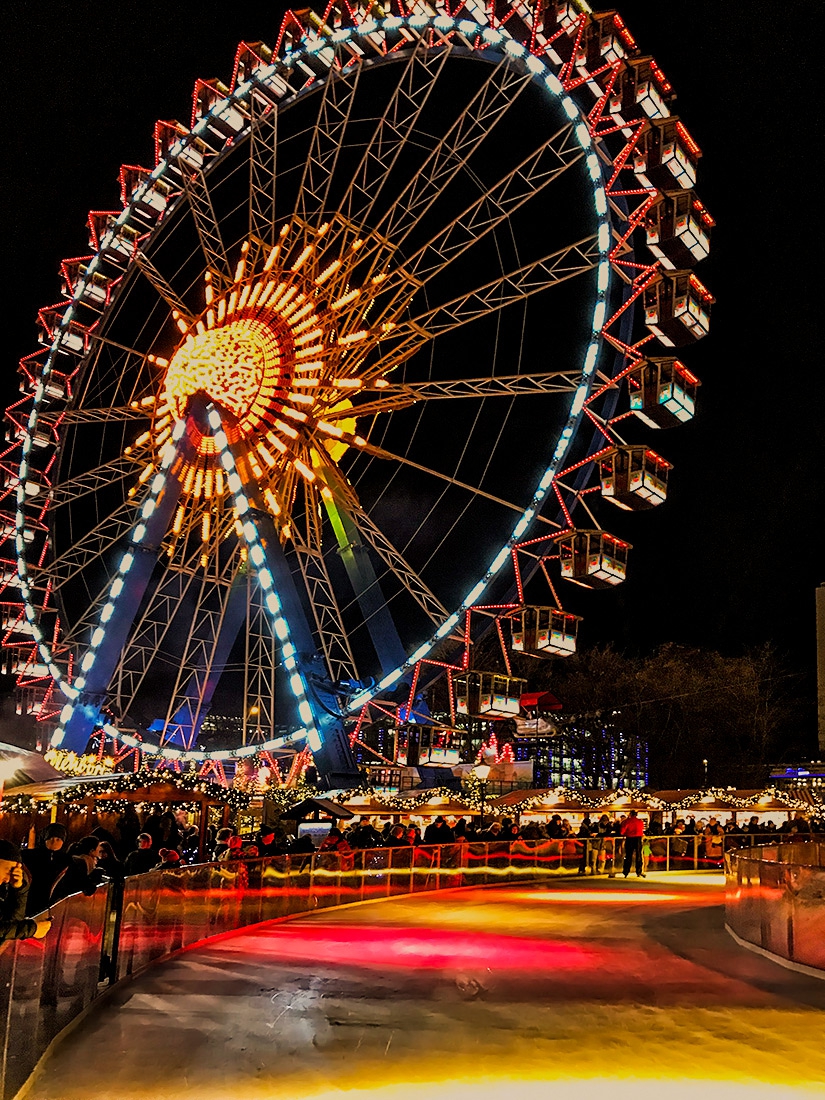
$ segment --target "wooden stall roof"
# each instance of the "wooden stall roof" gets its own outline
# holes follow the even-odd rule
[[[55,778],[16,787],[12,793],[16,795],[27,795],[35,799],[47,800],[62,792],[69,791],[80,784],[87,785],[109,784],[118,777],[113,775],[99,776],[64,776],[59,774]]]
[[[703,792],[698,789],[672,789],[670,790],[659,790],[651,792],[654,797],[665,803],[670,804],[678,803],[685,799],[692,798],[698,799],[702,797]]]
[[[313,813],[318,812],[337,819],[348,819],[354,816],[353,812],[343,807],[340,803],[325,798],[307,798],[293,806],[281,815],[286,820],[303,820]]]
[[[679,813],[698,812],[705,814],[716,811],[725,812],[737,811],[734,801],[739,796],[736,792],[731,792],[732,798],[726,798],[715,793],[709,794],[700,790],[670,790],[653,792],[653,796],[666,804],[667,811],[676,810],[677,805]],[[678,805],[684,801],[687,805]]]
[[[514,808],[534,798],[541,798],[554,795],[555,791],[548,789],[517,789],[495,797],[489,800],[490,805],[501,808]]]
[[[50,764],[39,753],[0,741],[0,766],[17,765],[12,774],[6,777],[4,785],[5,793],[19,793],[30,786],[63,778],[61,773]]]
[[[715,811],[730,811],[742,814],[751,810],[755,812],[772,810],[776,811],[795,812],[798,808],[807,810],[818,807],[817,799],[801,797],[799,791],[787,791],[787,802],[773,790],[763,789],[740,789],[732,788],[728,790],[715,790],[708,792],[695,789],[652,791],[652,796],[667,804],[671,809],[682,803],[687,803],[679,807],[679,812],[694,811],[710,812]],[[804,807],[798,807],[793,803],[804,803]],[[750,805],[740,805],[744,801]]]
[[[444,799],[443,795],[433,793],[435,801],[428,801],[422,804],[416,804],[416,800],[424,792],[418,790],[395,796],[396,802],[393,806],[371,796],[362,802],[350,800],[345,804],[352,815],[384,817],[397,816],[464,817],[477,816],[480,811],[454,798]],[[489,800],[486,805],[492,808],[494,800]]]
[[[577,812],[594,814],[609,811],[625,812],[633,809],[645,811],[657,808],[655,804],[651,805],[652,796],[642,791],[634,792],[629,798],[627,792],[598,789],[567,789],[563,791],[552,789],[537,789],[515,790],[492,799],[489,804],[500,811],[508,809],[524,812],[549,813]],[[528,807],[527,802],[535,802]]]
[[[133,790],[123,790],[101,791],[93,796],[99,800],[125,800],[137,803],[156,802],[180,802],[224,805],[225,799],[215,794],[181,787],[172,782],[160,780],[156,783],[152,782]]]
[[[224,800],[213,794],[179,787],[172,782],[161,781],[130,790],[109,790],[122,774],[100,776],[62,776],[42,782],[24,785],[14,789],[13,794],[28,795],[36,799],[47,800],[57,795],[81,786],[86,789],[78,793],[78,801],[99,800],[125,800],[137,803],[156,802],[176,802],[222,804]],[[130,773],[123,773],[124,778]],[[99,791],[92,789],[99,786]]]

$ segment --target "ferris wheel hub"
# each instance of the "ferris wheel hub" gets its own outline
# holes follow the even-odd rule
[[[254,317],[232,318],[224,326],[188,333],[169,363],[163,383],[163,402],[177,419],[184,418],[191,398],[199,392],[220,404],[234,417],[238,433],[245,437],[259,429],[266,411],[280,409],[281,399],[290,384],[290,339],[281,327]],[[200,454],[209,452],[207,436],[200,443]]]

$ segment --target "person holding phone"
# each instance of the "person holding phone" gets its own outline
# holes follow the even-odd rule
[[[12,843],[6,840],[0,840],[0,942],[16,939],[45,938],[51,927],[51,920],[27,918],[25,914],[29,888],[29,878],[23,867],[20,850]]]

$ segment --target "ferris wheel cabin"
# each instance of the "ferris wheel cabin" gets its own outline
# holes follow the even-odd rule
[[[696,396],[700,382],[677,358],[663,357],[642,361],[629,376],[630,409],[651,428],[667,428],[691,420],[695,414]]]
[[[664,502],[667,495],[668,472],[673,466],[654,452],[643,446],[626,446],[615,448],[600,459],[601,496],[623,509],[631,511],[648,509]]]
[[[715,222],[692,190],[664,193],[658,198],[649,211],[646,220],[646,240],[649,249],[660,261],[665,268],[672,269],[688,267],[706,258],[709,252],[710,232]]]
[[[562,577],[587,588],[596,589],[608,588],[625,581],[628,555],[631,545],[601,530],[578,530],[559,538],[558,545]]]
[[[528,606],[511,616],[511,647],[513,651],[541,658],[568,656],[576,652],[577,632],[581,617],[566,613],[556,608],[541,606]]]
[[[591,13],[578,40],[573,63],[579,76],[585,80],[593,93],[598,99],[603,95],[602,89],[595,78],[604,71],[606,66],[611,65],[623,59],[628,53],[636,48],[635,42],[620,15],[615,11]]]
[[[698,161],[702,155],[699,147],[679,120],[673,116],[663,119],[651,119],[641,130],[633,155],[633,170],[638,180],[646,187],[666,191],[676,186],[689,190],[695,186]]]
[[[453,678],[457,710],[459,714],[491,719],[512,717],[519,714],[521,695],[525,692],[526,680],[501,674],[470,670]]]
[[[704,337],[709,332],[709,314],[714,298],[696,276],[690,271],[675,271],[659,274],[646,287],[643,294],[644,316],[646,327],[666,346],[682,346]]]
[[[672,87],[653,58],[648,56],[625,59],[615,78],[609,100],[608,111],[618,125],[626,125],[644,118],[661,119],[669,116],[667,101],[672,93]]]

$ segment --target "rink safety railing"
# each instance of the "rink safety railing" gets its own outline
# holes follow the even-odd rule
[[[740,940],[777,959],[825,973],[825,840],[813,840],[807,843],[782,843],[731,853],[727,862],[726,885],[726,927]]]
[[[356,850],[349,854],[323,853],[184,866],[172,871],[157,870],[98,887],[93,896],[72,895],[51,907],[52,929],[44,940],[9,941],[0,945],[0,1100],[12,1100],[52,1041],[107,988],[185,947],[253,924],[355,902],[419,892],[580,873],[615,875],[621,868],[625,849],[622,837],[585,840],[575,839],[478,843]],[[723,861],[722,844],[709,848],[703,837],[650,837],[649,870],[687,870],[719,868]],[[758,842],[759,837],[723,837],[725,847]]]

